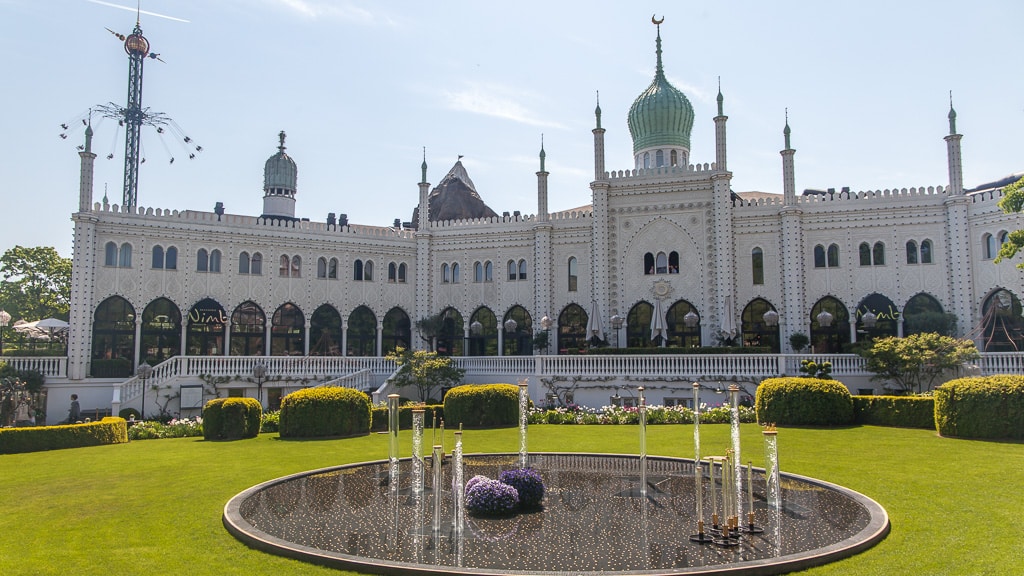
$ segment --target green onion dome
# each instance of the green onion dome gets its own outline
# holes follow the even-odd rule
[[[694,117],[694,110],[688,98],[679,90],[670,84],[663,73],[661,40],[659,31],[656,43],[657,64],[655,78],[647,89],[635,99],[628,116],[628,125],[633,141],[634,154],[661,148],[684,148],[687,156],[690,148],[690,138]]]

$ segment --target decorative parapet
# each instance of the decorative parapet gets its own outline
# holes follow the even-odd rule
[[[846,191],[817,194],[809,194],[796,197],[796,205],[804,205],[804,206],[834,202],[870,201],[877,200],[885,201],[929,197],[945,197],[949,195],[948,187],[939,186],[917,187],[854,192]],[[783,195],[778,195],[771,197],[766,197],[734,200],[734,207],[746,207],[779,206],[783,204]]]
[[[706,174],[717,171],[717,167],[715,163],[704,163],[702,164],[691,164],[687,166],[665,166],[656,168],[642,169],[622,170],[606,172],[604,174],[605,179],[613,179],[618,180],[630,178],[643,178],[659,176]]]

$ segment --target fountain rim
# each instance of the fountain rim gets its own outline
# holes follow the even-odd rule
[[[299,478],[370,465],[388,465],[388,458],[320,468],[296,473],[262,482],[235,495],[224,505],[222,523],[228,532],[249,547],[269,553],[329,567],[367,573],[393,575],[420,574],[424,575],[461,574],[479,576],[546,575],[565,574],[566,570],[504,570],[497,572],[492,569],[471,568],[392,561],[327,551],[280,539],[254,527],[242,517],[240,510],[243,502],[249,497],[267,488]],[[719,575],[730,574],[753,576],[782,574],[822,565],[850,557],[874,546],[889,535],[891,526],[887,512],[877,501],[846,487],[811,477],[779,471],[781,477],[796,480],[838,492],[864,507],[870,517],[868,524],[859,532],[833,544],[812,550],[766,559],[742,561],[726,565],[695,567],[666,570],[636,570],[607,572],[571,571],[579,576],[613,575]],[[530,456],[577,456],[640,459],[637,454],[575,452],[529,452]],[[486,457],[518,457],[518,452],[466,453],[463,458]],[[647,456],[651,460],[674,461],[693,464],[694,459],[668,456]],[[763,472],[765,468],[753,467],[755,471]],[[410,456],[398,461],[411,461]]]

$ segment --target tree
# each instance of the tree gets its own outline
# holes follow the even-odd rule
[[[444,317],[440,314],[428,316],[416,321],[416,326],[422,340],[430,344],[431,349],[436,349],[436,340],[443,328],[443,323]]]
[[[998,204],[1002,211],[1007,214],[1018,213],[1024,210],[1024,176],[1015,182],[1003,188],[1003,197]],[[1009,233],[1007,242],[1003,243],[994,262],[999,263],[1003,258],[1012,259],[1024,245],[1024,230],[1016,230]],[[1024,268],[1024,262],[1016,264],[1018,268]]]
[[[934,333],[918,333],[903,338],[889,337],[876,339],[870,348],[865,349],[860,354],[867,359],[866,368],[875,374],[872,379],[878,381],[891,381],[902,391],[906,392],[931,390],[937,379],[946,372],[958,368],[966,362],[977,359],[980,355],[973,341],[965,339],[959,339]]]
[[[26,248],[21,246],[15,246],[4,253],[0,258],[3,280],[0,284],[0,305],[14,318],[36,320],[52,317],[67,320],[69,316],[71,273],[71,259],[61,257],[53,247]]]
[[[439,356],[436,352],[431,352],[420,350],[413,351],[398,346],[394,352],[388,354],[385,358],[394,362],[398,365],[398,369],[391,379],[397,387],[416,386],[418,393],[418,399],[425,402],[435,387],[452,386],[461,382],[466,371],[454,365],[451,358]]]
[[[794,351],[798,353],[808,346],[810,339],[806,334],[799,332],[790,335],[789,340],[791,346]]]

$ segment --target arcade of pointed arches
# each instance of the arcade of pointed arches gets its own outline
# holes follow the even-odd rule
[[[345,317],[331,304],[320,304],[309,317],[294,303],[283,303],[269,315],[254,301],[245,301],[228,313],[219,302],[209,297],[197,302],[185,313],[167,298],[157,298],[146,305],[138,322],[136,308],[122,296],[110,296],[95,310],[92,337],[92,377],[108,377],[131,374],[141,360],[153,365],[183,353],[196,356],[308,355],[313,356],[377,356],[412,346],[412,320],[401,307],[392,307],[381,319],[366,305],[357,306]],[[901,311],[888,297],[877,293],[866,296],[852,312],[834,296],[824,296],[813,305],[805,321],[815,353],[842,353],[855,340],[912,333],[905,317],[945,314],[940,302],[930,294],[920,293],[909,299]],[[468,323],[462,313],[451,306],[441,312],[442,323],[433,345],[441,355],[506,356],[533,354],[534,318],[522,305],[513,305],[499,318],[488,306],[480,306],[470,314]],[[681,298],[664,308],[664,326],[652,322],[656,306],[642,299],[630,308],[624,321],[625,339],[620,344],[629,347],[702,347],[701,312],[691,303]],[[1006,289],[996,289],[984,299],[978,330],[984,352],[1024,350],[1024,320],[1020,298]],[[762,346],[777,354],[782,350],[782,338],[775,305],[757,296],[742,309],[739,343],[744,346]],[[557,315],[553,345],[555,353],[564,354],[588,348],[588,313],[580,304],[570,303]],[[775,322],[770,324],[768,312],[775,312]],[[597,338],[608,345],[606,333]]]

